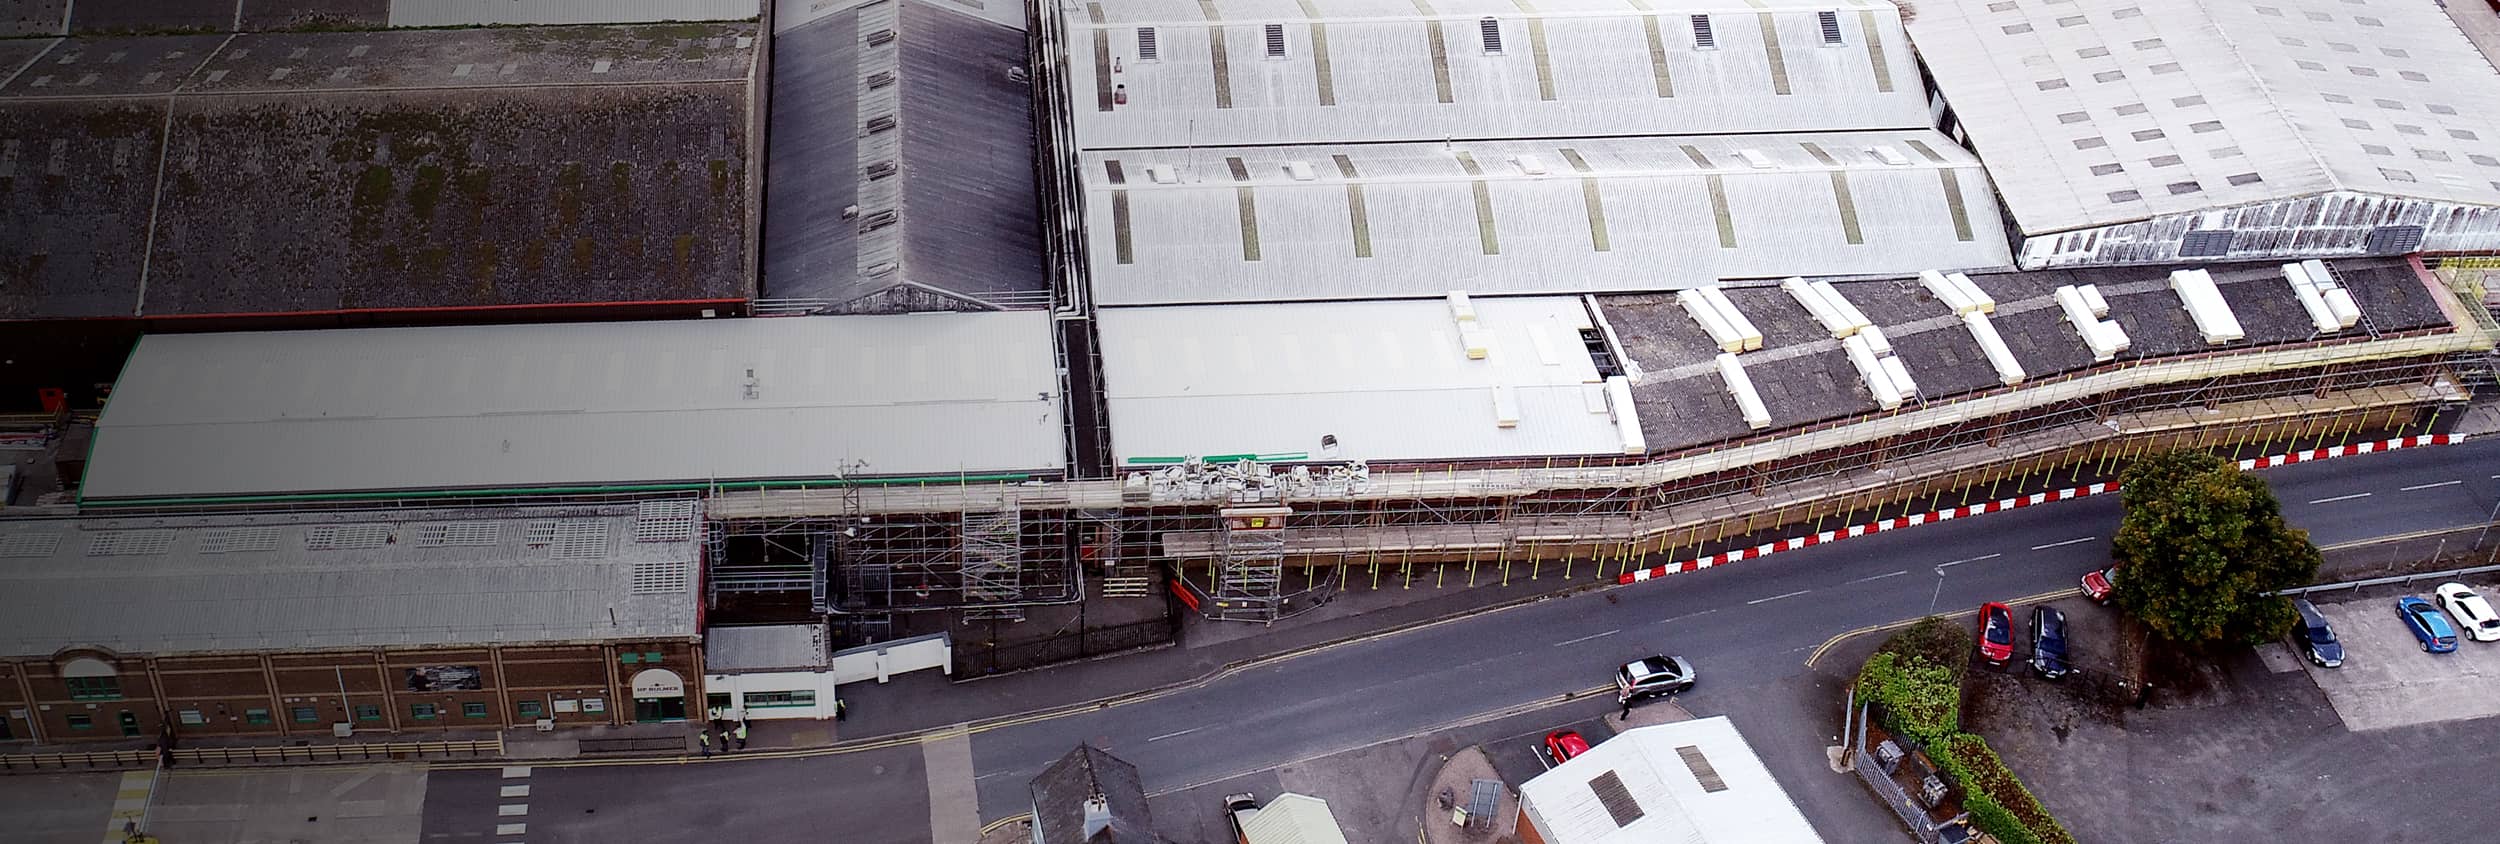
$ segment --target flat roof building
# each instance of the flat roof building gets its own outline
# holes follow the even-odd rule
[[[1519,829],[1524,840],[1552,844],[1737,844],[1820,844],[1822,840],[1727,717],[1711,717],[1626,730],[1519,786]]]

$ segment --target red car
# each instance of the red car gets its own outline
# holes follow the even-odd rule
[[[1981,656],[1991,664],[2001,666],[2009,662],[2013,652],[2011,637],[2011,616],[2009,607],[2002,603],[1988,602],[1979,609],[1979,628],[1978,646]]]
[[[2097,603],[2106,603],[2113,591],[2117,566],[2113,565],[2104,569],[2089,572],[2081,578],[2081,588],[2086,597]]]
[[[1563,730],[1549,733],[1544,737],[1544,744],[1554,763],[1558,765],[1588,751],[1591,745],[1576,731]]]

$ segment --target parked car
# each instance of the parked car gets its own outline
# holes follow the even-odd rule
[[[2343,648],[2323,614],[2308,599],[2296,599],[2293,605],[2300,618],[2300,624],[2294,633],[2295,643],[2313,663],[2325,668],[2337,668],[2343,663]]]
[[[1590,746],[1583,736],[1575,731],[1561,730],[1548,733],[1544,739],[1544,745],[1553,763],[1557,765],[1588,751]]]
[[[2477,641],[2500,641],[2500,614],[2496,614],[2486,599],[2464,584],[2455,581],[2439,585],[2435,591],[2441,606],[2452,618],[2465,637]]]
[[[2031,619],[2031,634],[2035,651],[2030,665],[2036,674],[2045,679],[2054,680],[2064,677],[2069,671],[2066,638],[2064,634],[2066,622],[2062,612],[2046,606],[2035,606]]]
[[[1677,693],[1690,689],[1695,684],[1696,674],[1690,663],[1680,656],[1651,656],[1625,664],[1617,671],[1618,702],[1623,703]]]
[[[1241,793],[1226,796],[1224,804],[1225,813],[1233,833],[1232,840],[1238,844],[1247,844],[1247,837],[1244,828],[1245,822],[1259,811],[1260,806],[1253,793]]]
[[[2116,564],[2105,568],[2089,572],[2082,577],[2081,582],[2082,590],[2086,597],[2097,603],[2106,603],[2113,592],[2117,568]]]
[[[1981,656],[1991,664],[2001,666],[2010,661],[2013,651],[2011,636],[2011,623],[2010,608],[2001,603],[1989,602],[1980,607],[1978,646]]]
[[[2448,653],[2457,649],[2457,637],[2446,617],[2428,601],[2416,596],[2404,596],[2397,601],[2400,615],[2426,652],[2435,653]]]

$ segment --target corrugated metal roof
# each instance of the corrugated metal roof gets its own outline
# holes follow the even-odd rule
[[[704,630],[705,667],[708,671],[731,673],[747,671],[822,669],[831,663],[824,628],[821,624],[788,624],[783,625],[708,627]]]
[[[1393,460],[1621,453],[1622,445],[1579,330],[1591,326],[1584,305],[1573,297],[1478,299],[1473,304],[1490,346],[1486,359],[1469,360],[1448,304],[1432,300],[1104,309],[1098,316],[1113,447],[1119,463],[1222,454],[1326,454],[1321,437],[1334,434],[1344,459]],[[1517,427],[1497,425],[1496,385],[1507,386],[1517,398]]]
[[[951,299],[1006,306],[1044,302],[1049,287],[1042,266],[1034,168],[1033,122],[1029,84],[1010,72],[1023,67],[1027,46],[1022,29],[998,24],[954,3],[904,1],[810,11],[804,25],[777,24],[762,259],[763,295],[775,299],[819,299],[836,306],[868,299],[850,310],[940,309]]]
[[[1305,795],[1287,792],[1278,794],[1242,824],[1242,836],[1251,844],[1347,844],[1347,839],[1325,800]]]
[[[1719,716],[1630,729],[1593,746],[1590,750],[1521,784],[1520,804],[1549,844],[1733,844],[1820,844],[1822,840],[1727,717]],[[1611,770],[1643,812],[1628,824],[1618,824],[1599,800],[1589,781]],[[1688,755],[1705,759],[1724,787],[1706,789]]]
[[[84,493],[90,498],[119,498],[889,475],[1055,469],[1063,463],[1050,319],[1043,311],[707,321],[439,327],[148,336],[138,345],[101,420]]]
[[[1998,212],[1976,158],[1935,132],[1872,133],[1475,142],[1094,152],[1082,155],[1092,285],[1098,302],[1110,305],[1437,295],[1452,288],[1484,293],[1545,293],[1673,289],[1733,278],[1914,272],[1937,267],[1997,267],[2011,263]]]
[[[1526,3],[1503,0],[1058,0],[1072,55],[1067,66],[1076,144],[1087,149],[1569,136],[1917,128],[1931,124],[1915,63],[1893,5],[1875,0],[1770,3],[1590,0]],[[1828,40],[1817,13],[1837,11],[1837,40]],[[1140,49],[1151,36],[1154,56]]]
[[[2348,0],[2265,0],[2261,2],[2090,0],[2056,4],[1947,0],[1922,4],[1910,28],[1921,54],[1978,148],[2025,234],[2035,234],[2344,190],[2487,205],[2500,202],[2500,76],[2433,3],[2355,3]]]
[[[547,25],[729,20],[756,18],[761,12],[761,0],[389,0],[388,26],[399,27],[428,27],[504,25]]]
[[[692,535],[661,541],[637,541],[635,510],[629,506],[554,510],[385,511],[178,518],[11,521],[0,525],[0,650],[8,656],[45,656],[67,646],[86,645],[139,653],[380,647],[691,637],[696,633],[696,547]]]

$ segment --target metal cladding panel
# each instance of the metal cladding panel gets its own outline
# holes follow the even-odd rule
[[[1578,331],[1591,325],[1583,304],[1573,297],[1474,300],[1488,355],[1471,361],[1458,326],[1444,301],[1385,301],[1104,309],[1098,315],[1114,451],[1121,464],[1206,454],[1323,454],[1322,436],[1333,435],[1348,459],[1387,460],[1613,454],[1623,447],[1602,397],[1600,379]],[[1518,423],[1510,428],[1498,424],[1495,386],[1508,386],[1517,401]]]
[[[873,283],[858,273],[858,219],[844,219],[843,210],[857,204],[862,171],[858,162],[859,36],[856,14],[829,15],[802,28],[783,28],[775,35],[768,161],[764,174],[765,205],[761,251],[761,292],[769,298],[848,298]]]
[[[84,492],[91,499],[351,491],[518,487],[873,475],[897,476],[1057,469],[1064,462],[1049,316],[1038,311],[708,321],[447,327],[151,336],[141,340],[101,421]]]
[[[395,27],[442,27],[465,26],[599,24],[753,19],[761,14],[761,0],[390,0],[389,25]]]
[[[2063,4],[1956,2],[1924,3],[1909,28],[1940,89],[1980,150],[2023,233],[2034,235],[2346,191],[2460,204],[2500,205],[2500,75],[2432,3],[2356,4],[2339,0],[2286,0],[2264,4],[2088,0]]]
[[[1098,32],[1109,44],[1102,61],[1070,61],[1070,91],[1115,90],[1101,105],[1079,102],[1072,112],[1077,147],[1097,149],[1488,138],[1921,128],[1930,124],[1923,94],[1911,84],[1918,74],[1897,15],[1887,3],[1841,16],[1842,43],[1826,45],[1815,13],[1828,5],[1658,2],[1648,6],[1593,2],[1537,3],[1531,13],[1514,3],[1310,0],[1308,13],[1298,3],[1158,0],[1101,3],[1105,22],[1093,23],[1088,3],[1060,0],[1071,44],[1091,43]],[[1711,19],[1716,46],[1697,49],[1690,17],[1699,14]],[[1154,29],[1158,55],[1141,61],[1139,28]],[[1487,17],[1502,34],[1492,52],[1480,33]],[[1272,52],[1268,27],[1280,27],[1281,57]],[[1325,72],[1317,47],[1325,30]]]
[[[2385,254],[2372,248],[2372,233],[2418,226],[2422,237],[2416,250],[2428,252],[2500,252],[2500,206],[2461,204],[2343,191],[2318,195],[2156,217],[2152,219],[2027,237],[2021,243],[2018,262],[2026,269],[2187,261],[2251,261],[2306,257],[2340,257]],[[2191,233],[2210,235],[2218,231],[2232,234],[2224,253],[2200,257],[2183,257],[2180,249]]]
[[[904,273],[907,280],[984,299],[984,294],[1046,294],[1049,286],[1042,265],[1035,168],[1034,121],[1030,85],[1008,72],[1025,64],[1026,34],[950,10],[951,3],[906,2],[902,7],[903,43],[900,104],[903,113]]]
[[[1452,289],[1498,294],[1678,289],[1734,278],[1910,272],[1933,267],[1993,268],[2011,263],[1998,215],[1975,159],[1932,131],[1817,135],[1513,141],[1232,149],[1216,153],[1178,149],[1084,154],[1092,287],[1100,303],[1116,305],[1435,296]],[[1243,193],[1251,196],[1258,250],[1245,250]],[[1109,195],[1117,188],[1129,210],[1123,227]],[[1248,182],[1235,182],[1227,159],[1241,159]],[[1105,175],[1114,162],[1126,176],[1116,187]],[[1752,151],[1766,166],[1749,166],[1739,152]],[[1341,155],[1357,176],[1329,164]],[[1943,161],[1931,161],[1913,145],[1933,150]]]

